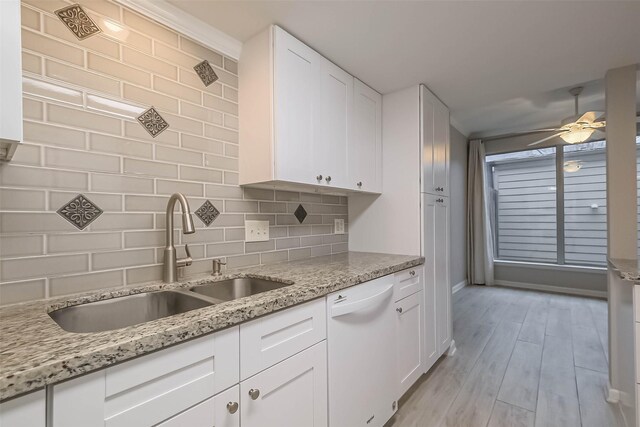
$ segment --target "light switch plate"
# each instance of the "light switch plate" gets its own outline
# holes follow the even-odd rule
[[[334,233],[337,234],[344,234],[345,232],[345,230],[344,219],[334,219]]]
[[[269,221],[245,220],[245,242],[250,242],[269,241]]]

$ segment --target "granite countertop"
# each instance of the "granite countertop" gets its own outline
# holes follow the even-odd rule
[[[611,269],[617,273],[623,280],[631,281],[636,285],[640,285],[640,268],[638,260],[633,260],[614,258],[609,258],[608,262]]]
[[[229,327],[253,318],[320,297],[335,291],[421,264],[425,261],[422,257],[350,252],[342,254],[228,271],[220,276],[198,276],[170,285],[153,282],[136,287],[12,305],[0,308],[0,401],[99,369],[196,337]],[[293,285],[251,296],[117,330],[92,333],[73,333],[64,331],[47,315],[50,311],[67,306],[148,291],[185,288],[200,284],[244,276],[294,282]]]

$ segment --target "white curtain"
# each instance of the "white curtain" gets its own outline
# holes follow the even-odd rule
[[[485,147],[481,140],[471,140],[469,144],[467,186],[467,271],[469,284],[478,284],[493,285],[494,279],[494,249],[490,210],[491,195],[486,187]]]

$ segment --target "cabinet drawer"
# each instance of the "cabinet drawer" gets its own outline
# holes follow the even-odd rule
[[[0,427],[46,427],[45,390],[40,390],[20,397],[18,397],[0,404]]]
[[[634,293],[633,298],[634,320],[637,322],[640,322],[640,286],[638,285],[634,285],[633,290]]]
[[[240,375],[243,380],[305,349],[326,338],[326,320],[325,299],[320,299],[254,320],[240,326]]]
[[[237,385],[232,388],[218,394],[166,421],[159,424],[158,427],[183,427],[187,426],[192,427],[239,427],[240,423],[239,396],[239,386]],[[236,405],[235,412],[231,413],[227,405]]]
[[[395,274],[395,280],[394,301],[398,301],[423,289],[423,266],[422,265],[399,272]]]

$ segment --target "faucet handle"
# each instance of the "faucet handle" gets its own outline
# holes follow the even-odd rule
[[[187,257],[191,259],[191,256],[190,251],[188,245],[189,244],[185,244],[185,250]]]
[[[187,257],[179,259],[176,260],[176,263],[177,267],[181,267],[190,266],[192,265],[193,260],[191,256],[188,244],[185,244],[185,250]]]

